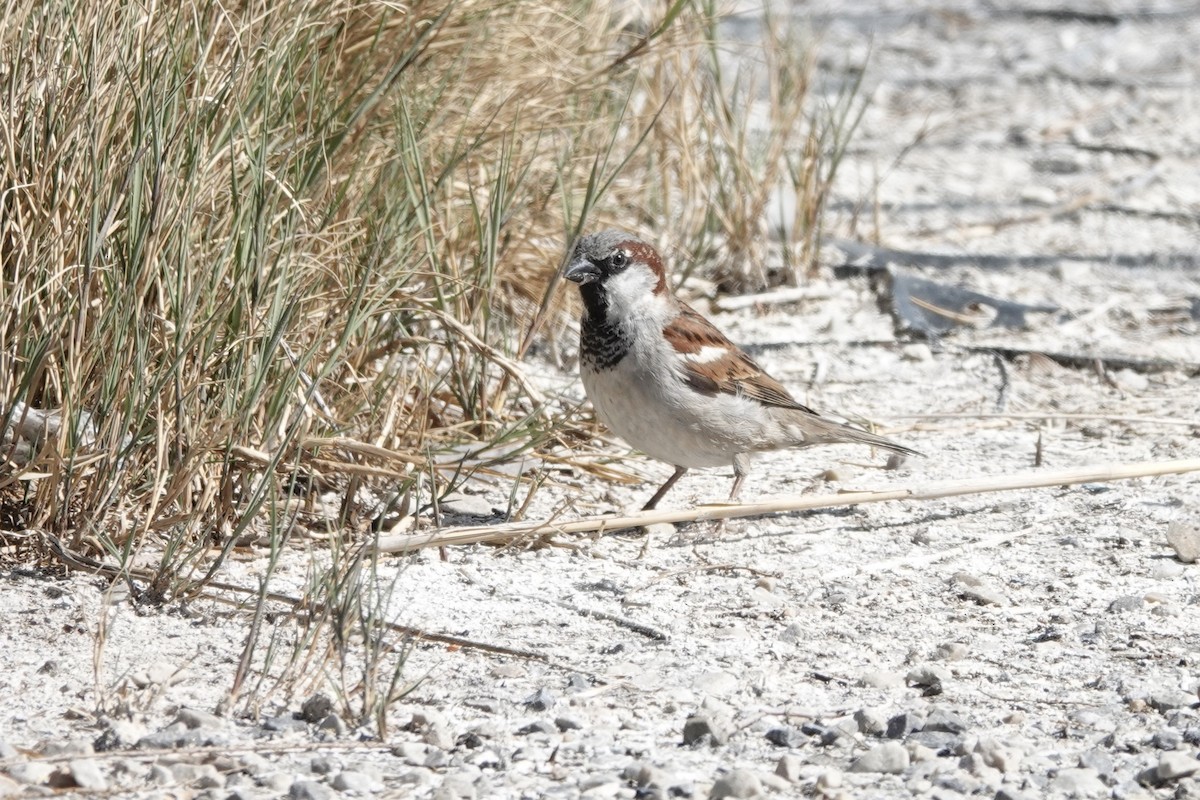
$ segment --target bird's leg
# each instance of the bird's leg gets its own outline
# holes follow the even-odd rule
[[[734,456],[733,462],[734,470],[734,480],[728,502],[734,502],[737,498],[749,471],[750,461],[749,455],[745,453],[739,453]],[[714,532],[715,536],[722,536],[726,532],[728,524],[728,518],[722,518],[717,522]]]
[[[734,470],[734,481],[729,498],[731,502],[737,499],[743,484],[749,472],[750,459],[747,453],[740,453],[735,455],[733,462]]]
[[[669,490],[689,469],[685,467],[677,466],[674,472],[662,485],[643,507],[641,511],[648,511],[653,510],[661,499]]]

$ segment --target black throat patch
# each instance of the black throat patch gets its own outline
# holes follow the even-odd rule
[[[580,349],[582,364],[596,370],[605,370],[613,368],[624,358],[629,349],[629,339],[619,327],[608,322],[607,317],[608,301],[601,288],[595,284],[589,284],[581,287],[581,294],[585,307],[585,311],[581,324]]]

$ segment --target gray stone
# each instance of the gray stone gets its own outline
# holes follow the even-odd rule
[[[29,785],[39,785],[47,783],[50,777],[55,771],[54,766],[49,763],[41,761],[33,761],[31,762],[19,762],[6,768],[9,775],[18,782]]]
[[[1009,600],[1001,591],[987,582],[967,572],[958,572],[951,578],[961,596],[982,605],[1009,605]]]
[[[925,716],[917,712],[906,712],[894,716],[888,720],[887,728],[885,734],[889,739],[900,739],[914,732],[922,730],[925,720]]]
[[[1144,600],[1142,596],[1138,595],[1126,595],[1113,600],[1109,605],[1107,610],[1111,613],[1125,613],[1140,610],[1144,605]]]
[[[1109,777],[1113,775],[1114,769],[1114,765],[1111,757],[1107,751],[1099,748],[1093,748],[1081,754],[1078,760],[1078,766],[1095,770],[1101,777]]]
[[[343,737],[349,733],[349,726],[336,714],[329,714],[318,725],[319,730],[328,732],[333,734],[337,737]]]
[[[481,697],[469,698],[463,701],[464,706],[482,711],[490,714],[494,714],[499,712],[501,704],[497,698]]]
[[[995,800],[1030,800],[1029,796],[1023,793],[1017,788],[1010,785],[1003,785],[996,791]]]
[[[1151,737],[1150,741],[1153,747],[1160,750],[1174,750],[1179,748],[1183,742],[1183,732],[1173,728],[1164,728],[1154,733]]]
[[[311,772],[317,775],[327,775],[337,772],[342,769],[342,765],[341,760],[333,756],[325,755],[320,755],[311,759],[309,767]]]
[[[469,768],[447,774],[443,781],[434,794],[435,800],[471,800],[478,796],[475,785],[481,774],[477,769]]]
[[[760,780],[754,772],[742,769],[735,769],[715,781],[709,794],[710,800],[719,800],[723,798],[753,798],[762,794],[763,788]]]
[[[928,664],[915,667],[906,674],[906,683],[911,686],[932,688],[939,687],[951,680],[951,674],[949,670],[939,665]]]
[[[1189,755],[1181,750],[1161,753],[1156,770],[1157,776],[1164,781],[1174,781],[1200,772],[1200,760]]]
[[[297,718],[289,714],[279,716],[265,718],[261,726],[266,730],[271,732],[288,733],[308,733],[307,723],[302,719]]]
[[[885,742],[875,746],[857,758],[849,768],[851,772],[862,772],[892,774],[898,774],[907,769],[910,763],[910,755],[903,745],[898,742]]]
[[[1105,783],[1101,780],[1097,771],[1089,768],[1072,768],[1059,770],[1050,783],[1050,789],[1070,797],[1080,798],[1103,797],[1109,795]]]
[[[957,661],[966,657],[968,653],[968,649],[965,644],[958,642],[946,642],[937,646],[934,653],[934,657],[943,661]]]
[[[60,742],[51,742],[45,745],[42,751],[46,756],[59,756],[90,755],[95,752],[92,741],[87,738],[80,737]]]
[[[779,747],[792,748],[799,747],[806,741],[806,737],[797,729],[791,726],[784,725],[771,728],[766,732],[765,737],[767,741],[774,745]]]
[[[555,718],[554,723],[558,730],[564,732],[571,730],[581,730],[584,724],[578,718],[570,716],[563,715]]]
[[[169,768],[160,764],[151,764],[146,780],[152,785],[157,786],[169,786],[174,785],[175,781],[174,776]]]
[[[492,504],[484,497],[455,492],[443,496],[439,503],[441,513],[450,515],[489,518],[495,514]]]
[[[990,736],[979,737],[974,748],[974,752],[980,755],[986,765],[996,769],[1003,773],[1010,773],[1019,771],[1024,754],[1021,748],[1009,742],[1005,742]]]
[[[177,715],[176,720],[184,725],[189,729],[214,728],[222,727],[224,723],[222,719],[213,714],[199,710],[185,707],[180,709]]]
[[[383,788],[382,783],[375,778],[362,772],[349,770],[338,773],[333,779],[331,784],[334,789],[340,791],[349,791],[363,793],[371,793],[379,791]]]
[[[903,680],[897,673],[881,670],[867,670],[860,675],[859,681],[862,686],[881,689],[888,689],[903,687]]]
[[[516,731],[516,735],[553,734],[557,732],[556,726],[548,721],[542,720],[538,720],[521,727]]]
[[[292,783],[288,790],[288,797],[292,800],[332,800],[334,793],[330,787],[319,782],[307,780],[300,780]]]
[[[177,670],[176,666],[167,662],[157,662],[144,670],[131,674],[130,679],[138,689],[145,689],[154,686],[167,686],[177,683],[186,676],[186,671],[182,669]]]
[[[535,712],[541,712],[546,711],[553,707],[557,701],[555,695],[544,688],[539,688],[536,692],[525,699],[523,703],[527,710]]]
[[[957,753],[963,743],[963,735],[942,731],[930,731],[923,730],[912,733],[908,738],[908,742],[918,744],[929,748],[941,755],[948,755]]]
[[[181,762],[170,765],[170,770],[174,779],[178,783],[201,789],[218,788],[225,786],[225,776],[211,764],[197,764]]]
[[[68,765],[68,771],[75,786],[84,789],[96,791],[105,791],[108,787],[108,782],[101,770],[94,760],[90,759],[71,760]]]
[[[801,778],[801,770],[805,763],[804,759],[796,755],[790,754],[786,754],[780,758],[776,765],[775,774],[793,783],[798,782]]]
[[[1167,541],[1175,552],[1178,559],[1185,563],[1193,563],[1200,559],[1200,516],[1193,516],[1189,518],[1180,518],[1173,521],[1168,527],[1166,535]]]
[[[735,692],[738,687],[738,679],[733,675],[725,671],[717,670],[703,673],[695,679],[693,686],[696,690],[709,695],[724,697]]]
[[[725,725],[708,714],[695,714],[688,717],[683,727],[683,744],[688,745],[694,745],[706,740],[714,746],[724,745],[728,741],[729,733]]]
[[[881,709],[863,708],[855,712],[853,717],[858,729],[862,734],[872,736],[880,736],[887,732],[889,721],[885,713]]]
[[[963,733],[967,728],[967,724],[960,716],[952,712],[940,709],[936,709],[927,716],[923,728],[927,731],[933,731],[955,733]]]
[[[1159,689],[1151,692],[1146,698],[1146,702],[1157,711],[1165,712],[1180,708],[1188,707],[1196,701],[1196,696],[1178,689]]]

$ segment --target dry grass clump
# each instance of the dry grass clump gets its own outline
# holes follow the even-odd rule
[[[215,4],[24,3],[8,5],[0,43],[7,114],[0,122],[0,271],[0,462],[0,503],[6,528],[41,527],[124,558],[149,539],[168,542],[164,578],[200,565],[212,545],[225,549],[255,532],[341,532],[378,515],[357,494],[364,481],[410,489],[423,474],[441,488],[436,454],[454,442],[509,440],[535,446],[553,436],[551,414],[512,358],[559,309],[551,278],[573,233],[606,220],[658,233],[671,252],[704,255],[720,245],[733,282],[764,283],[762,243],[770,197],[790,180],[806,219],[790,227],[790,253],[811,260],[831,134],[806,101],[812,60],[776,32],[754,79],[733,74],[716,31],[717,7],[678,0],[648,19],[607,4],[469,0],[448,4],[301,0]],[[336,518],[313,511],[314,494],[341,492]]]

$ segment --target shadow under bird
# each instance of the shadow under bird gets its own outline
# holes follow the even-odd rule
[[[918,452],[885,438],[825,417],[796,401],[789,392],[700,314],[671,294],[661,258],[653,246],[632,234],[608,229],[579,238],[563,276],[579,285],[584,307],[580,339],[580,374],[598,419],[632,446],[654,458],[675,466],[675,471],[642,508],[650,511],[688,469],[733,466],[734,480],[729,500],[736,500],[748,472],[751,453],[834,443],[860,443],[911,456]]]

